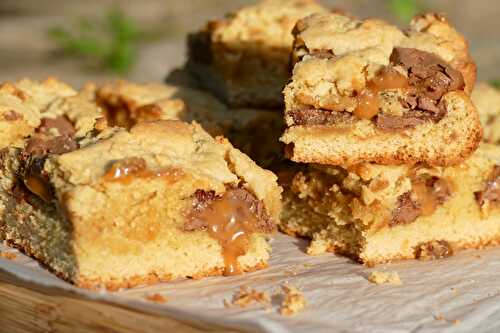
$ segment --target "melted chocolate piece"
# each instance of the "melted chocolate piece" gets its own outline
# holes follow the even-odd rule
[[[74,137],[76,131],[71,122],[66,117],[58,117],[56,118],[43,118],[41,121],[41,125],[37,128],[36,132],[27,142],[25,150],[27,153],[39,156],[44,156],[48,154],[61,154],[78,149],[78,145]]]
[[[51,130],[56,129],[59,136],[65,136],[72,137],[75,135],[76,131],[73,125],[66,117],[61,116],[54,118],[42,118],[40,126],[37,128],[37,132],[40,133],[47,134],[47,135],[51,134]]]
[[[496,165],[493,169],[483,190],[478,192],[474,192],[476,200],[481,207],[487,202],[495,204],[495,205],[500,204],[500,165]]]
[[[49,154],[61,154],[75,150],[79,147],[73,137],[65,136],[58,136],[54,137],[48,136],[41,134],[36,134],[28,140],[25,150],[27,153],[39,156],[43,156]]]
[[[420,113],[415,113],[407,113],[403,116],[395,116],[384,114],[380,114],[376,117],[375,122],[378,128],[385,131],[394,131],[407,129],[412,128],[425,122],[430,117]]]
[[[411,192],[407,192],[401,195],[400,195],[398,199],[397,206],[394,210],[392,214],[392,218],[389,225],[394,226],[400,224],[408,224],[416,220],[420,216],[422,212],[420,206],[417,202],[412,199]]]
[[[320,109],[298,109],[290,111],[288,113],[292,118],[294,122],[294,125],[329,125],[334,124],[336,125],[353,123],[352,122],[354,119],[352,114],[349,112],[342,112],[332,111]]]

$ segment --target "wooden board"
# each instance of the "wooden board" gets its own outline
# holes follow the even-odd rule
[[[148,314],[111,304],[102,302],[90,301],[73,293],[56,289],[45,288],[19,280],[9,274],[0,271],[0,333],[49,332],[53,333],[68,332],[74,333],[89,332],[130,333],[145,332],[165,332],[188,333],[210,332],[231,333],[226,330],[203,328],[196,328],[171,318]]]

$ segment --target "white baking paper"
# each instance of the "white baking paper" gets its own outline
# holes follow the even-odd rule
[[[308,256],[304,252],[306,241],[278,235],[273,242],[273,255],[268,269],[240,276],[207,278],[202,280],[185,280],[119,291],[114,293],[92,292],[77,288],[57,278],[39,266],[36,262],[12,249],[0,245],[0,251],[16,252],[19,257],[12,261],[0,259],[0,269],[12,275],[14,279],[31,281],[42,286],[71,290],[91,299],[120,304],[132,308],[177,319],[201,328],[221,327],[249,332],[416,332],[500,332],[500,248],[493,248],[477,251],[465,251],[447,259],[425,262],[412,260],[369,268],[357,264],[346,258],[332,254],[315,257]],[[284,282],[293,285],[303,291],[308,303],[304,311],[293,317],[283,317],[278,312],[280,300],[278,296],[273,297],[272,310],[266,310],[261,307],[229,308],[224,307],[224,299],[230,300],[242,285],[273,294]],[[367,281],[366,276],[373,270],[379,271],[398,272],[403,285],[376,285]],[[144,295],[158,292],[170,300],[164,304],[156,304],[145,300]]]

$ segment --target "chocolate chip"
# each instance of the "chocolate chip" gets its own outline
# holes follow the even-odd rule
[[[416,220],[421,214],[421,209],[418,203],[412,199],[411,192],[407,192],[399,196],[397,203],[397,205],[392,214],[392,218],[389,225],[393,226],[401,224],[408,224]]]

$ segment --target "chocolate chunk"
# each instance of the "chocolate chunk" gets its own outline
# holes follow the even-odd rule
[[[429,117],[425,117],[423,114],[414,112],[408,112],[401,116],[395,116],[384,114],[383,113],[378,115],[375,120],[376,126],[380,129],[386,131],[391,131],[402,130],[412,128],[425,122]]]
[[[426,96],[419,96],[417,102],[417,109],[430,112],[437,114],[441,113],[441,109],[435,104],[435,101],[430,98]]]
[[[294,125],[331,125],[333,124],[337,125],[344,124],[348,125],[354,120],[353,116],[350,112],[346,112],[332,111],[320,109],[298,109],[287,112],[292,118],[294,122]]]
[[[59,136],[66,136],[71,137],[75,135],[76,131],[73,125],[66,117],[61,116],[54,118],[42,118],[40,126],[36,129],[38,133],[47,134],[52,134],[50,130],[56,129]]]
[[[401,195],[400,195],[398,199],[397,206],[394,210],[392,214],[392,218],[390,222],[390,226],[393,226],[401,224],[408,224],[416,220],[421,214],[421,209],[418,203],[411,198],[411,192],[407,192]]]
[[[27,153],[39,156],[43,156],[49,154],[61,154],[75,150],[78,148],[77,143],[74,138],[76,131],[71,122],[65,117],[61,117],[54,118],[43,118],[40,125],[37,129],[35,134],[28,141],[25,150]],[[54,129],[57,131],[54,133]]]
[[[442,240],[435,241],[431,241],[420,245],[416,247],[415,253],[415,257],[420,260],[430,260],[446,258],[452,256],[454,253],[452,246],[446,241]]]
[[[206,229],[208,225],[207,221],[197,218],[198,213],[210,208],[211,204],[215,201],[220,200],[229,200],[240,203],[238,207],[231,207],[237,210],[247,210],[254,216],[258,223],[255,227],[258,230],[262,232],[270,232],[274,230],[274,224],[265,209],[263,202],[259,200],[250,192],[243,188],[228,188],[225,193],[221,196],[216,195],[214,191],[197,190],[193,196],[193,202],[192,209],[184,225],[183,230],[188,231],[192,231]]]
[[[418,103],[415,107],[415,96],[409,97],[413,100],[406,103],[406,104],[414,107],[410,108],[438,113],[437,109],[443,109],[443,105],[440,105],[439,102],[444,94],[451,91],[462,90],[465,88],[465,82],[460,71],[455,69],[435,54],[411,48],[394,48],[390,58],[392,66],[400,66],[407,70],[408,74],[408,80],[411,86],[416,89]]]
[[[27,153],[39,156],[43,156],[49,154],[61,154],[75,150],[78,148],[77,142],[75,141],[73,137],[67,136],[66,135],[53,137],[41,134],[36,134],[28,140],[25,150]]]
[[[500,165],[496,165],[493,169],[483,190],[474,193],[476,200],[481,207],[487,202],[495,204],[500,204]]]

